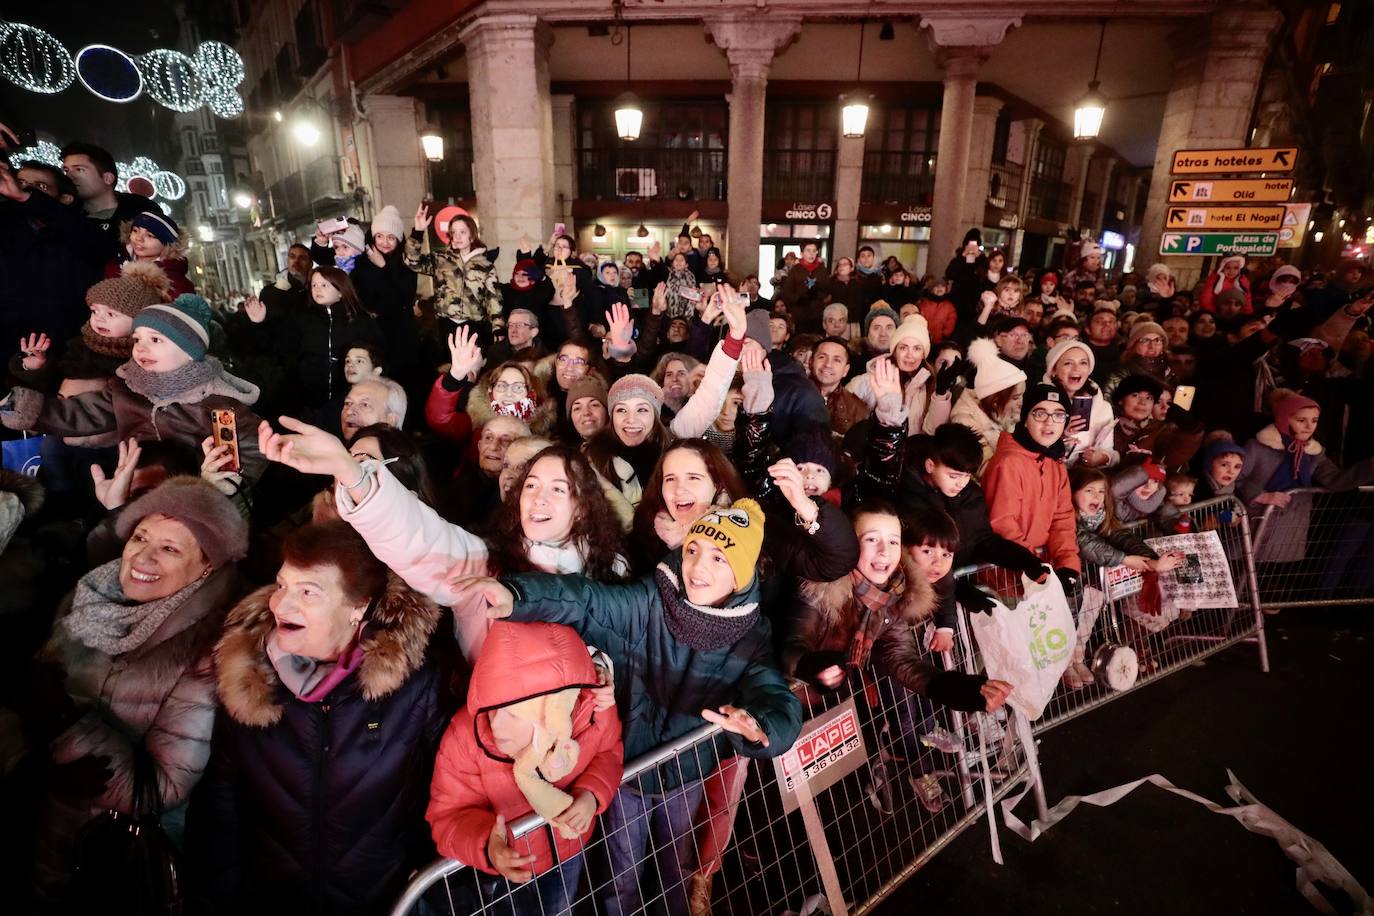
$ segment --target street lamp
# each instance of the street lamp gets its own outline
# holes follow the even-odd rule
[[[1087,94],[1076,103],[1074,115],[1074,139],[1079,140],[1092,140],[1098,136],[1105,116],[1106,101],[1099,91],[1098,76],[1107,20],[1103,18],[1102,22],[1092,79],[1090,80]]]
[[[253,195],[245,190],[239,190],[234,193],[233,198],[233,202],[235,206],[241,209],[248,209],[252,206],[253,200]]]
[[[866,125],[869,112],[868,96],[863,95],[857,94],[841,96],[842,134],[845,138],[860,139],[865,135]],[[863,47],[866,23],[860,22],[860,37],[856,75],[856,83],[861,83]]]
[[[420,137],[422,147],[427,160],[433,162],[443,161],[444,156],[444,141],[442,136],[435,128],[429,128]]]
[[[631,82],[631,32],[627,23],[624,30],[626,50],[626,81],[627,90],[616,100],[614,114],[618,137],[625,141],[637,141],[640,135],[643,119],[643,111],[636,96],[628,88]],[[619,6],[616,17],[620,16]],[[615,44],[615,35],[611,40]]]
[[[320,129],[308,119],[300,118],[292,126],[292,134],[298,142],[307,147],[313,147],[318,143],[322,135]]]

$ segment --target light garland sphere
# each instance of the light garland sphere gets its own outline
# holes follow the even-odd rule
[[[138,156],[129,163],[128,168],[131,175],[140,175],[146,177],[151,178],[160,170],[160,166],[155,162],[146,156]]]
[[[239,93],[235,90],[211,89],[206,92],[206,101],[213,113],[222,118],[229,119],[236,118],[241,115],[244,110],[244,103]]]
[[[179,200],[186,194],[186,182],[178,174],[164,170],[159,170],[152,177],[158,196],[171,200]]]
[[[238,85],[244,80],[246,73],[244,62],[238,52],[226,44],[216,41],[207,41],[200,44],[195,52],[194,63],[207,85],[232,88]]]
[[[183,53],[170,49],[156,49],[140,56],[138,63],[146,84],[146,92],[161,104],[175,111],[186,113],[201,107],[205,83],[194,61]]]
[[[22,88],[38,93],[58,93],[69,87],[76,77],[76,68],[70,52],[52,35],[36,27],[19,23],[0,23],[0,74]]]
[[[23,163],[32,161],[46,164],[58,169],[62,169],[62,159],[60,149],[50,141],[41,140],[33,146],[26,147],[16,151],[9,156],[9,161],[13,168],[18,169]]]

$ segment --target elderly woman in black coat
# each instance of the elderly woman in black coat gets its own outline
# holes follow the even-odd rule
[[[364,541],[343,521],[298,528],[284,542],[277,582],[253,593],[230,613],[215,653],[221,709],[206,777],[192,802],[188,825],[188,860],[192,901],[216,913],[383,913],[404,888],[410,873],[436,856],[424,817],[433,762],[448,717],[441,705],[441,678],[429,646],[441,614],[436,605],[407,587],[370,553]]]

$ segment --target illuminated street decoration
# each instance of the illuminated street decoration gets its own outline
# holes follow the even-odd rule
[[[78,80],[88,91],[109,102],[128,103],[144,93],[163,106],[185,114],[204,106],[222,118],[236,118],[245,110],[238,88],[246,75],[242,58],[233,48],[219,41],[203,41],[191,55],[172,49],[157,49],[135,56],[108,45],[95,43],[82,48],[74,57],[57,38],[42,29],[22,23],[0,22],[0,75],[24,89],[44,93],[59,93]]]
[[[185,196],[187,188],[184,179],[172,171],[163,169],[149,157],[139,156],[128,163],[116,162],[117,176],[116,191],[127,191],[130,180],[140,177],[150,182],[160,203],[178,200]],[[9,162],[16,170],[25,161],[41,162],[59,169],[63,167],[61,152],[59,147],[47,140],[40,140],[36,145],[17,150],[9,155]]]
[[[55,93],[66,89],[76,77],[76,69],[71,55],[54,36],[36,27],[17,23],[0,23],[0,74],[22,88],[38,93]]]

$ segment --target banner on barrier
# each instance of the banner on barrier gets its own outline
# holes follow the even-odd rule
[[[791,749],[773,760],[779,790],[785,811],[791,813],[798,809],[797,784],[805,781],[811,795],[823,791],[864,764],[867,756],[854,699],[851,698],[803,723],[801,733]]]

